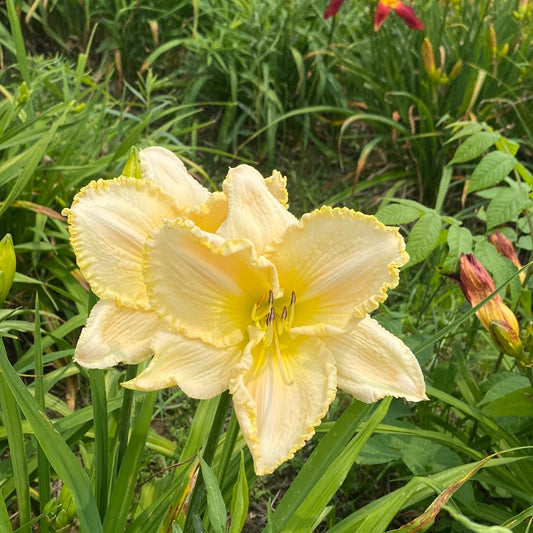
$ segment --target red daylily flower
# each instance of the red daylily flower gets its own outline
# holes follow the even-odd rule
[[[407,24],[411,29],[418,30],[424,30],[424,25],[420,19],[416,15],[413,8],[400,0],[379,0],[374,17],[374,29],[377,31],[388,16],[391,8],[407,23]]]

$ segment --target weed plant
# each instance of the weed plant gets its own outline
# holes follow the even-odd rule
[[[533,523],[533,395],[531,366],[499,350],[450,276],[458,271],[461,254],[474,253],[494,279],[500,295],[517,316],[525,353],[533,352],[531,266],[522,282],[514,264],[497,253],[488,236],[498,229],[510,239],[523,265],[532,265],[533,118],[532,53],[533,19],[531,2],[504,0],[419,1],[415,6],[427,29],[413,33],[392,15],[377,33],[372,29],[373,0],[346,1],[334,21],[321,19],[326,2],[303,0],[156,2],[6,2],[0,4],[0,237],[11,234],[17,261],[14,282],[0,312],[0,531],[154,532],[159,531],[320,531],[345,532],[420,531],[530,531]],[[402,226],[411,260],[402,273],[400,285],[374,317],[411,347],[424,369],[430,400],[413,406],[388,398],[371,407],[339,394],[312,442],[272,476],[258,480],[226,395],[201,402],[190,400],[178,389],[146,394],[124,390],[119,383],[136,375],[133,367],[90,372],[72,363],[73,349],[94,299],[76,267],[62,212],[78,189],[94,178],[119,176],[133,146],[165,145],[178,154],[201,182],[214,190],[232,164],[252,162],[267,176],[274,166],[287,175],[295,213],[309,211],[323,203],[345,205],[374,213],[384,223]],[[195,459],[201,451],[206,462],[195,491]]]

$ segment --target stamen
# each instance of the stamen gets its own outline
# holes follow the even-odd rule
[[[286,323],[287,314],[287,310],[284,306],[281,316],[281,320],[278,321],[277,326],[277,331],[279,335],[281,335],[285,329]]]
[[[272,306],[266,307],[263,311],[259,312],[258,312],[264,299],[264,295],[262,295],[257,301],[254,305],[253,310],[252,308],[251,317],[253,322],[258,322],[262,319],[270,312],[270,307]]]
[[[291,386],[294,384],[294,380],[289,380],[284,368],[281,356],[279,344],[278,335],[276,330],[274,330],[274,340],[276,351],[277,360],[278,366],[282,380],[286,386]]]
[[[266,318],[265,324],[267,328],[265,334],[264,343],[267,347],[272,344],[273,336],[276,335],[274,319],[275,319],[275,312],[272,307]]]
[[[273,293],[272,290],[269,290],[269,306],[272,307],[274,299]]]
[[[288,331],[291,327],[293,322],[294,316],[294,311],[296,298],[295,293],[293,290],[292,292],[289,310],[289,318],[287,322],[286,321],[285,330]]]
[[[271,307],[269,312],[267,315],[266,320],[266,324],[268,327],[270,323],[274,321],[275,315],[275,311],[273,307]]]

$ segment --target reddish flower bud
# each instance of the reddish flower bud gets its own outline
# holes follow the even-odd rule
[[[331,0],[327,6],[325,11],[322,18],[326,19],[337,14],[338,11],[344,0]]]
[[[518,258],[515,250],[512,244],[509,240],[503,233],[499,232],[495,232],[488,237],[489,242],[493,245],[502,256],[506,257],[511,260],[514,265],[519,269],[523,268]],[[525,271],[519,274],[520,281],[523,283],[526,277]]]
[[[518,359],[522,358],[523,351],[519,336],[519,327],[517,319],[513,312],[503,301],[500,295],[496,294],[476,312],[476,314],[484,328],[489,332],[496,345],[505,353]],[[462,254],[460,260],[460,270],[459,275],[453,278],[460,286],[467,300],[474,306],[480,303],[496,291],[494,282],[486,270],[473,254]]]

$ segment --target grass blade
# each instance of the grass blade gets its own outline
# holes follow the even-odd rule
[[[81,527],[86,531],[92,533],[103,533],[101,522],[95,500],[91,490],[91,481],[74,455],[64,440],[54,428],[44,412],[40,408],[18,376],[8,360],[6,351],[3,342],[0,342],[0,369],[6,390],[9,390],[35,432],[36,437],[56,473],[69,489],[74,500]]]
[[[124,458],[116,481],[113,487],[107,508],[112,509],[112,513],[107,513],[104,523],[104,532],[109,533],[124,533],[127,519],[136,485],[146,441],[151,422],[156,393],[151,392],[140,395],[132,427],[132,432]]]
[[[40,327],[40,313],[39,296],[37,293],[35,305],[34,339],[35,357],[35,398],[41,410],[45,413],[45,389]],[[38,455],[38,473],[39,495],[39,509],[42,516],[40,520],[40,527],[41,533],[48,533],[48,526],[44,514],[45,507],[51,497],[50,490],[50,464],[42,447],[38,445],[37,453]]]

